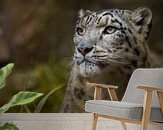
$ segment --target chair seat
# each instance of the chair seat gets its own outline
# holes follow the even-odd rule
[[[90,112],[105,115],[116,117],[118,117],[133,120],[141,120],[142,118],[143,105],[141,104],[132,103],[124,102],[115,101],[97,100],[90,100],[86,102],[85,109],[88,112]],[[156,107],[152,107],[150,120],[156,122],[163,122],[163,114],[162,116],[160,108]]]

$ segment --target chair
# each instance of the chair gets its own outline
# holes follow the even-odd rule
[[[156,125],[160,125],[163,126],[163,69],[159,68],[160,69],[154,69],[150,68],[152,69],[136,69],[133,73],[129,81],[126,91],[122,100],[123,101],[117,101],[117,97],[115,91],[116,87],[117,86],[92,83],[88,83],[88,86],[93,87],[95,87],[94,98],[94,100],[90,100],[86,102],[85,107],[85,111],[93,113],[92,130],[96,130],[97,120],[98,122],[98,117],[108,118],[111,119],[120,121],[124,129],[125,130],[127,130],[126,124],[124,123],[128,123],[141,124],[141,130],[147,130],[148,124]],[[112,101],[101,100],[101,92],[102,88],[104,88],[108,90],[111,100]]]

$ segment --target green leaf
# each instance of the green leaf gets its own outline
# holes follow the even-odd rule
[[[50,91],[46,96],[41,99],[34,112],[35,113],[39,113],[43,107],[49,97],[55,92],[59,90],[63,87],[63,85],[59,85],[59,86]]]
[[[6,104],[0,108],[0,113],[4,113],[5,112],[11,107],[19,105],[24,105],[32,102],[37,98],[43,95],[42,93],[31,92],[23,91],[24,92],[20,92],[12,97],[12,99]]]
[[[6,123],[2,126],[0,126],[0,130],[19,130],[14,124],[10,123]]]
[[[4,87],[5,85],[5,79],[12,71],[12,69],[14,65],[15,64],[11,63],[9,64],[4,67],[0,69],[0,89]]]

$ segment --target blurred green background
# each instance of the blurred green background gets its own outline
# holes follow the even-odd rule
[[[7,81],[7,86],[0,91],[0,106],[6,103],[12,96],[14,94],[21,90],[27,90],[39,92],[46,94],[59,86],[63,86],[59,90],[54,92],[48,99],[45,104],[41,112],[59,112],[60,107],[64,94],[68,80],[71,67],[71,62],[73,54],[73,36],[75,24],[77,18],[78,10],[82,8],[96,11],[104,9],[115,8],[134,10],[138,7],[143,6],[147,6],[152,10],[153,14],[153,26],[152,31],[149,42],[149,47],[162,58],[163,54],[163,0],[79,0],[32,0],[0,0],[0,68],[10,62],[15,63],[14,71],[9,77]],[[8,112],[20,112],[21,107],[15,107]],[[36,104],[34,103],[28,107],[32,109]]]

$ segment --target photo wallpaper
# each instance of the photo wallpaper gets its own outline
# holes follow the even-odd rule
[[[12,71],[4,76],[7,77],[5,86],[0,91],[1,100],[0,101],[0,107],[5,104],[16,94],[23,91],[34,92],[34,97],[30,103],[12,107],[5,112],[14,112],[18,113],[22,112],[55,113],[61,112],[76,113],[85,112],[84,105],[87,100],[93,99],[94,89],[87,84],[91,82],[103,84],[111,84],[119,87],[116,92],[120,101],[125,92],[128,81],[133,71],[137,68],[161,68],[163,64],[163,1],[161,0],[113,0],[81,0],[83,1],[72,0],[67,1],[61,0],[18,0],[14,1],[8,0],[2,0],[0,3],[0,66],[1,68],[10,63]],[[104,91],[102,95],[103,99],[109,99],[108,92]]]

